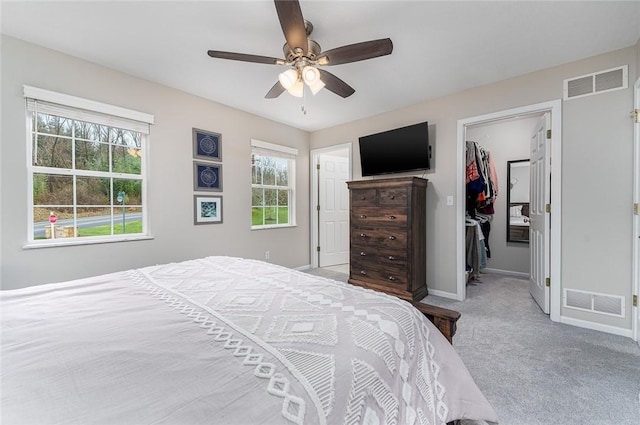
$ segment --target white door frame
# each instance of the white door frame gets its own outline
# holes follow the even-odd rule
[[[634,213],[633,220],[633,233],[632,231],[633,242],[632,271],[633,291],[632,295],[640,296],[640,215]],[[633,154],[634,158],[633,185],[633,204],[640,204],[640,123],[634,123],[634,141]],[[640,306],[632,307],[633,312],[632,317],[633,323],[632,327],[633,331],[633,339],[640,344]],[[639,77],[634,86],[634,108],[640,111],[640,79]]]
[[[320,155],[340,150],[348,150],[349,176],[350,181],[352,178],[352,159],[353,155],[352,150],[352,143],[344,143],[344,144],[329,146],[329,147],[314,149],[310,151],[310,179],[311,187],[310,210],[311,235],[310,254],[311,260],[310,264],[311,268],[316,268],[319,266],[318,261],[318,257],[316,249],[319,243],[319,229],[318,214],[316,208],[317,201],[319,194],[319,183],[316,165],[318,164]]]
[[[550,249],[550,277],[551,281],[550,294],[550,320],[560,322],[561,290],[561,168],[562,161],[561,154],[562,124],[562,101],[559,99],[550,101],[463,119],[457,121],[457,170],[456,237],[456,262],[457,284],[456,299],[463,301],[466,297],[465,260],[465,175],[465,141],[466,127],[482,123],[501,120],[527,114],[551,112],[551,155],[552,159],[551,168],[552,177],[551,186],[551,203],[552,207],[551,220]]]

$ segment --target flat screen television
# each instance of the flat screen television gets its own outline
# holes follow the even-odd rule
[[[364,136],[359,138],[361,167],[363,176],[397,173],[430,169],[430,148],[428,130],[428,121],[379,133]]]

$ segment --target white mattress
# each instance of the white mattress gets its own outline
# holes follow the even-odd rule
[[[257,261],[228,257],[211,257],[181,263],[162,265],[75,281],[1,292],[2,328],[1,424],[368,424],[440,424],[463,418],[497,421],[496,413],[481,393],[453,348],[431,323],[407,302],[379,293]]]

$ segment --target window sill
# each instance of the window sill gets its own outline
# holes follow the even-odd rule
[[[294,228],[298,226],[294,224],[282,224],[284,225],[279,225],[259,226],[252,226],[251,228],[252,232],[254,230],[264,230],[275,229],[290,228]]]
[[[154,239],[154,236],[142,235],[132,235],[124,237],[120,236],[109,238],[92,238],[88,237],[68,239],[62,238],[54,242],[50,240],[38,241],[32,241],[25,244],[22,248],[25,249],[35,249],[57,247],[69,246],[88,245],[108,243],[127,242],[131,241],[150,240]]]

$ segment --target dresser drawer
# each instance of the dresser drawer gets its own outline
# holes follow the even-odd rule
[[[391,228],[386,229],[384,228],[380,229],[366,228],[352,228],[350,238],[352,249],[357,246],[366,247],[371,246],[397,250],[407,250],[407,232],[402,230]]]
[[[354,279],[369,282],[388,285],[398,285],[406,287],[408,280],[406,267],[398,267],[386,266],[383,268],[377,268],[370,264],[357,262],[351,264],[351,279]]]
[[[353,226],[361,227],[362,226],[384,226],[388,225],[401,227],[405,227],[407,222],[407,208],[399,208],[389,209],[377,207],[361,207],[351,208],[351,222]]]
[[[408,201],[408,192],[407,188],[403,187],[395,188],[380,188],[379,193],[378,200],[380,205],[406,206]]]
[[[376,189],[352,189],[351,192],[351,207],[366,206],[377,206],[377,193]]]
[[[407,265],[406,251],[397,251],[371,246],[365,247],[352,246],[350,257],[350,263],[356,263],[363,264],[367,263],[376,268],[376,265],[384,267],[388,266],[404,268],[406,269]]]

